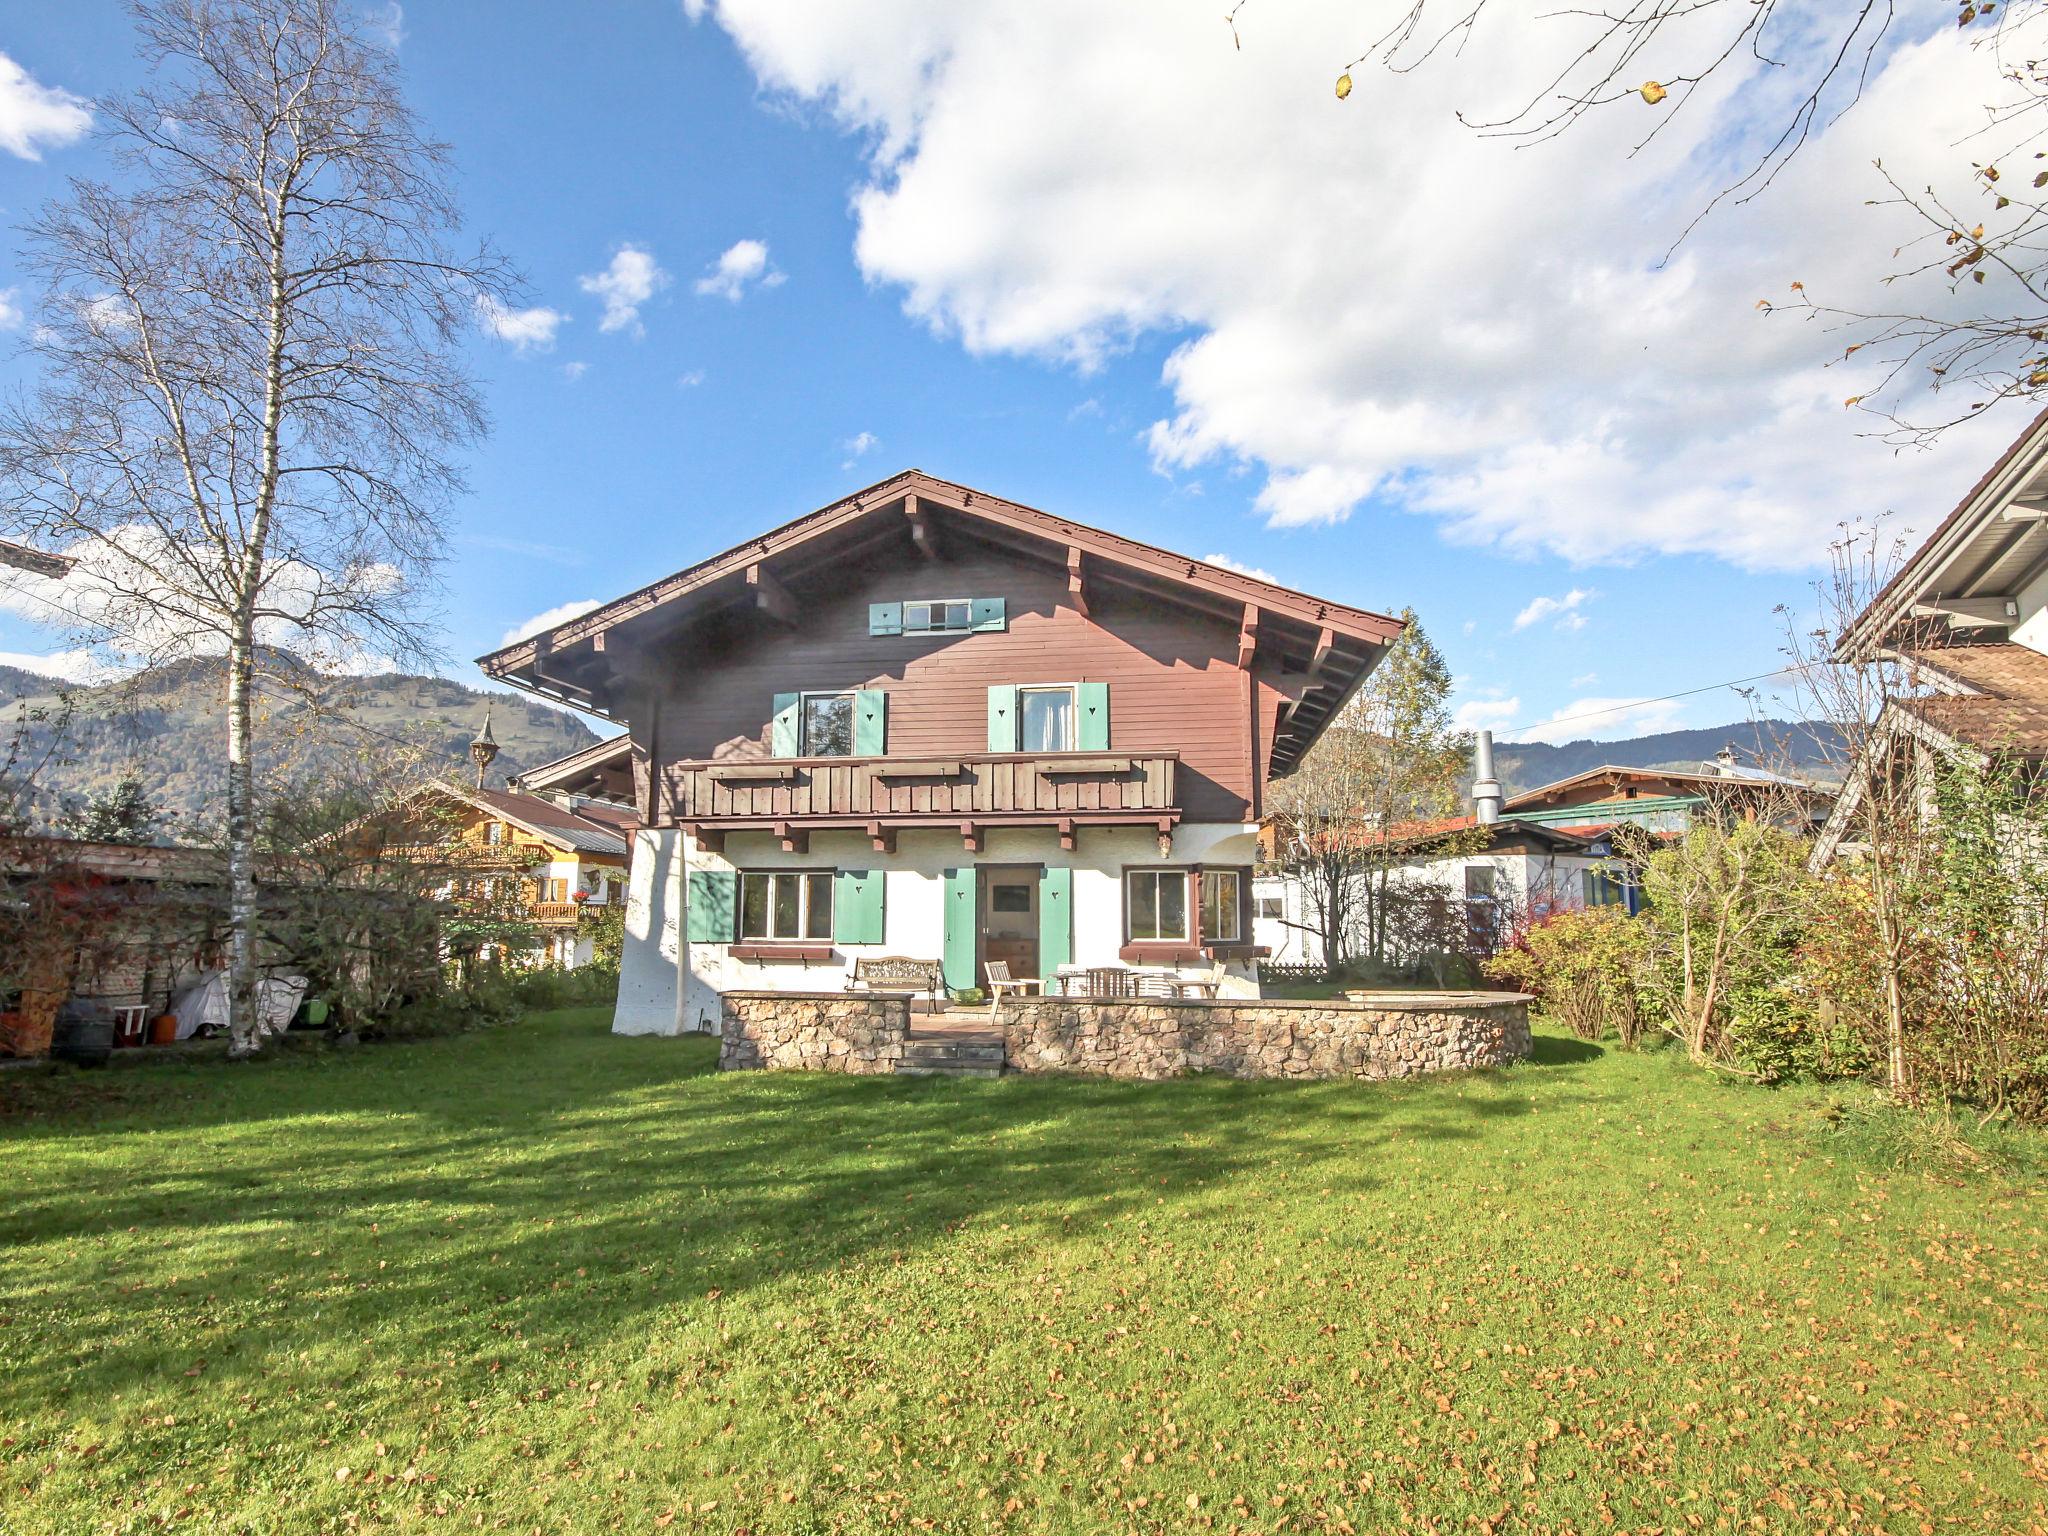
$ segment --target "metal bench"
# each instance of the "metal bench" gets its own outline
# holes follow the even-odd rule
[[[851,974],[845,985],[847,992],[856,990],[919,993],[928,991],[935,1003],[945,987],[942,962],[899,956],[855,957]]]

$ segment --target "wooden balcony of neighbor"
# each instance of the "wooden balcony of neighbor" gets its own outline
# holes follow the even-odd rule
[[[657,816],[664,825],[683,826],[699,837],[717,838],[727,831],[769,827],[794,847],[807,831],[831,828],[866,829],[879,849],[888,846],[900,827],[955,826],[972,849],[982,828],[1007,825],[1056,826],[1069,847],[1075,825],[1131,824],[1155,827],[1164,838],[1180,817],[1177,788],[1178,753],[1071,752],[941,755],[916,757],[756,759],[670,762],[662,772]]]

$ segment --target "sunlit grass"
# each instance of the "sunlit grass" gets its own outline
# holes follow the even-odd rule
[[[586,1010],[487,1035],[234,1067],[211,1062],[0,1082],[8,1190],[0,1231],[0,1531],[577,1531],[1620,1530],[2024,1530],[2044,1519],[2048,1454],[2043,1193],[2019,1173],[1947,1181],[1832,1152],[1811,1094],[1724,1085],[1666,1055],[1627,1056],[1544,1036],[1538,1062],[1502,1072],[1392,1085],[893,1079],[714,1073],[708,1042],[616,1039]]]

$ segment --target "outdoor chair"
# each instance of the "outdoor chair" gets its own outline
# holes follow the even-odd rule
[[[1004,995],[1010,993],[1025,995],[1035,991],[1042,996],[1044,991],[1042,980],[1035,978],[1016,978],[1011,975],[1009,963],[1005,961],[990,961],[983,964],[990,997],[990,1016],[994,1016]]]
[[[1090,967],[1086,975],[1086,994],[1092,998],[1118,998],[1137,996],[1136,975],[1125,967]]]

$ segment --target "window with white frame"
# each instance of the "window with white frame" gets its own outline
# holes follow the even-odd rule
[[[1496,871],[1493,867],[1484,865],[1467,865],[1464,870],[1465,895],[1468,901],[1492,901],[1496,895]]]
[[[1188,878],[1185,869],[1127,870],[1126,889],[1127,936],[1129,943],[1188,940]]]
[[[800,755],[816,757],[852,755],[854,748],[854,695],[850,692],[807,694],[802,695]]]
[[[1200,878],[1201,937],[1207,943],[1235,943],[1241,941],[1241,873],[1236,869],[1204,870]]]
[[[830,939],[833,931],[832,912],[834,877],[830,871],[759,871],[740,874],[738,937],[744,941],[805,940]]]
[[[906,601],[903,606],[903,629],[906,634],[941,633],[966,631],[972,628],[972,602],[968,598],[924,601]]]
[[[1020,724],[1020,750],[1027,752],[1064,752],[1073,750],[1075,742],[1075,700],[1073,687],[1027,687],[1018,689],[1018,717]]]
[[[1257,917],[1262,920],[1280,920],[1284,918],[1285,905],[1284,898],[1276,896],[1262,896],[1257,899]]]

